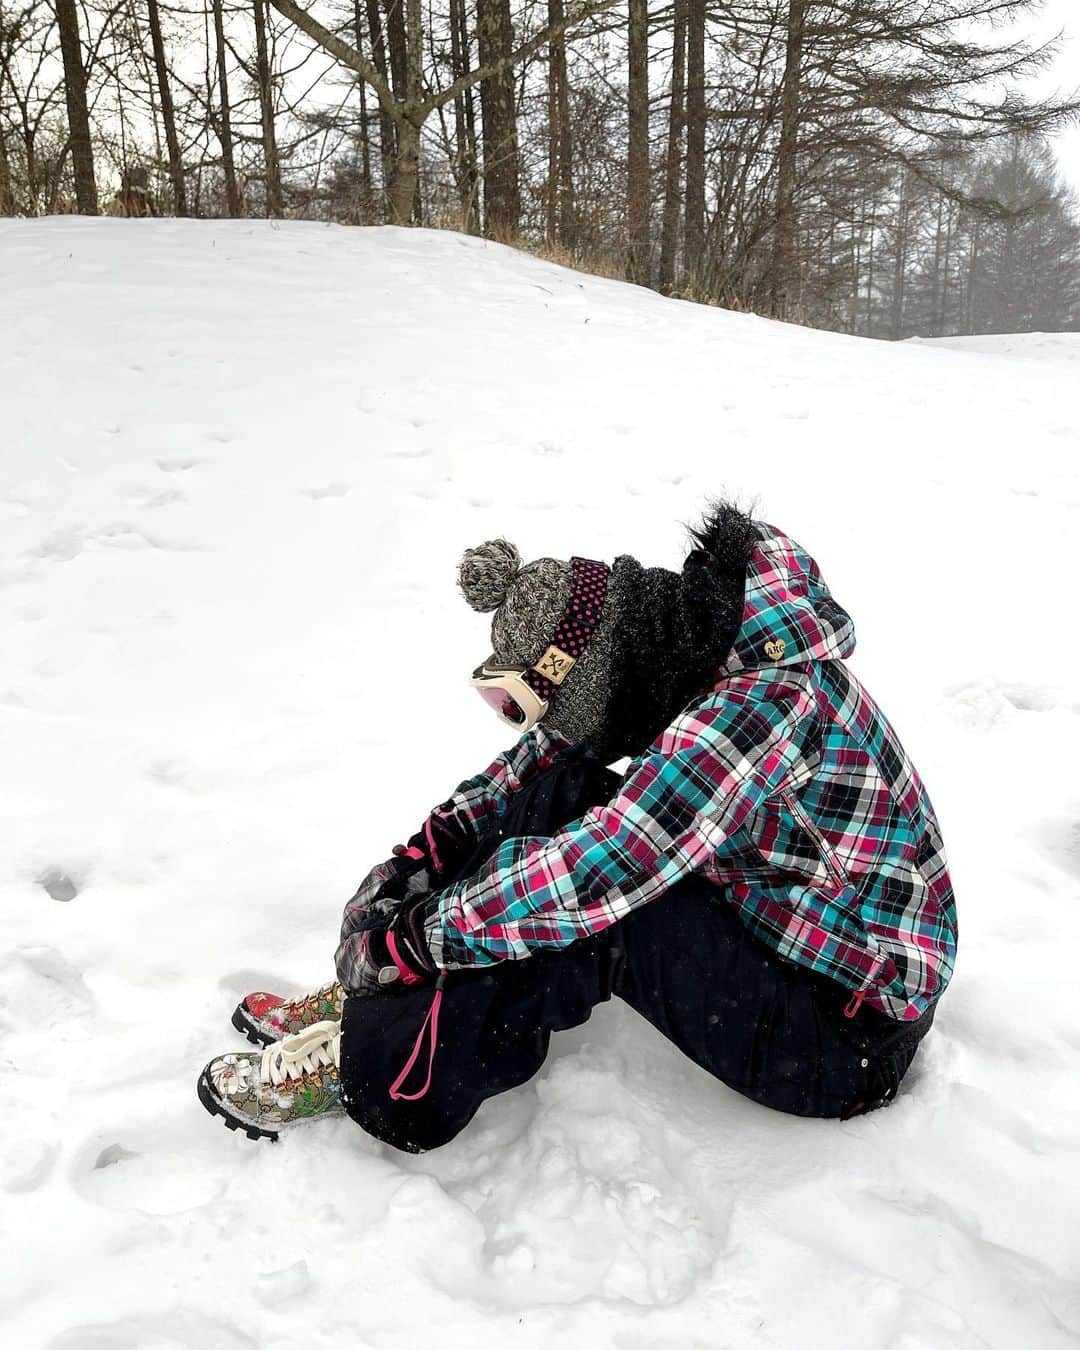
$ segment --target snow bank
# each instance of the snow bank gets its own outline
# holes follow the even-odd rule
[[[1080,373],[1080,332],[1056,332],[1052,333],[1027,333],[996,335],[977,335],[928,340],[912,339],[913,342],[924,342],[928,345],[1009,358],[1072,366],[1074,373]]]
[[[450,234],[249,223],[81,221],[0,222],[0,1033],[0,1325],[6,1345],[53,1350],[337,1346],[736,1348],[1073,1347],[1080,1332],[1080,1039],[1072,958],[1080,899],[1080,627],[1075,621],[1080,405],[1060,348],[1024,342],[1023,362],[930,345],[861,342],[679,303]],[[860,631],[856,671],[885,706],[921,767],[943,821],[959,894],[962,950],[958,976],[899,1102],[849,1124],[802,1122],[754,1108],[691,1066],[625,1008],[609,1007],[561,1039],[536,1082],[489,1105],[461,1141],[425,1158],[396,1156],[342,1120],[260,1147],[227,1132],[196,1103],[193,1079],[208,1057],[236,1042],[227,1015],[248,987],[302,988],[327,977],[341,906],[360,875],[456,783],[506,742],[464,679],[486,647],[485,622],[455,598],[452,567],[463,548],[505,531],[528,556],[632,552],[648,563],[675,564],[704,496],[732,489],[813,550]]]

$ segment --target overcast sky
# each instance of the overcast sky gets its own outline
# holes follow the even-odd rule
[[[1039,92],[1069,94],[1080,90],[1080,0],[1047,0],[1039,25],[1039,35],[1049,37],[1057,30],[1064,30],[1065,34],[1060,53],[1054,65],[1039,82]],[[1056,143],[1062,172],[1076,192],[1080,195],[1080,125],[1074,125],[1059,136]]]

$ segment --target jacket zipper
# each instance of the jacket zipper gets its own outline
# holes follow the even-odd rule
[[[781,799],[785,802],[792,814],[809,836],[814,840],[825,868],[840,885],[851,885],[849,875],[822,834],[805,809],[789,789],[780,794]],[[871,986],[872,979],[863,989],[854,992],[843,1008],[844,1018],[851,1019],[856,1016]]]
[[[778,794],[806,832],[815,842],[824,866],[834,879],[844,885],[850,884],[850,878],[829,844],[802,805],[789,789]]]

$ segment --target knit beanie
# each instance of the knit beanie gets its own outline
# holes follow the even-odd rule
[[[471,607],[480,612],[494,612],[491,633],[492,654],[496,665],[535,665],[549,646],[559,620],[567,606],[571,591],[571,562],[544,557],[523,567],[518,548],[506,540],[497,538],[466,552],[459,566],[459,587]],[[585,650],[550,700],[543,726],[577,743],[598,732],[609,697],[611,624],[613,612],[609,594],[600,622]]]
[[[707,684],[729,654],[741,624],[747,567],[757,535],[750,518],[731,503],[714,504],[702,525],[690,535],[695,546],[680,572],[644,567],[629,555],[618,557],[612,566],[601,619],[585,651],[552,696],[542,725],[574,742],[587,741],[592,752],[609,762],[624,755],[639,755]],[[477,611],[493,613],[491,640],[495,664],[533,666],[547,649],[571,595],[571,562],[545,557],[524,566],[515,545],[497,538],[466,552],[459,566],[459,585],[468,603]]]

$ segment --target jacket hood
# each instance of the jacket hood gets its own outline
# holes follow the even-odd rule
[[[853,619],[834,599],[813,557],[782,531],[761,521],[754,521],[758,537],[748,566],[742,621],[729,656],[721,670],[728,675],[742,670],[848,658],[856,648]]]

